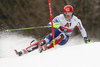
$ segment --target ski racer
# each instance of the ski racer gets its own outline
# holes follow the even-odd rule
[[[53,19],[53,24],[58,23],[60,23],[60,26],[58,27],[54,26],[54,28],[56,28],[54,31],[55,41],[56,39],[56,44],[60,45],[64,45],[68,42],[70,35],[75,27],[76,25],[80,31],[82,36],[84,39],[85,43],[90,43],[91,42],[90,39],[87,38],[87,34],[86,31],[83,26],[80,19],[79,19],[74,15],[73,14],[74,11],[72,6],[70,5],[66,5],[63,9],[63,11],[64,13],[57,16]],[[27,48],[22,50],[23,51],[18,52],[15,50],[16,53],[20,56],[23,54],[25,54],[29,52],[33,51],[33,50],[38,48],[40,53],[43,51],[47,51],[46,50],[51,48],[54,47],[52,43],[53,37],[52,38],[52,33],[51,33],[44,38],[44,39],[39,42],[34,44],[34,46],[31,46]],[[48,26],[52,25],[51,24],[51,22],[49,22]],[[48,43],[49,45],[50,46],[47,45]]]

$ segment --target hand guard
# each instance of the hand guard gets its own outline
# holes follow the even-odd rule
[[[53,24],[54,29],[55,28],[59,28],[60,27],[60,23],[58,22],[57,22]]]
[[[84,37],[85,44],[86,42],[87,44],[92,42],[91,41],[91,40],[86,37]]]

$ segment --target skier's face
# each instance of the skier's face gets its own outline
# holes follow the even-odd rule
[[[68,20],[71,19],[72,16],[68,16],[70,15],[66,16],[66,17]]]
[[[66,17],[68,20],[71,19],[71,18],[73,14],[73,12],[69,13],[64,13]]]

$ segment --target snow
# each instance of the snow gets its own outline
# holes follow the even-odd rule
[[[6,35],[2,37],[1,35],[0,40],[0,67],[100,67],[100,42],[94,42],[90,44],[85,44],[81,38],[79,37],[81,36],[77,36],[73,38],[71,38],[67,44],[63,46],[56,46],[56,47],[49,50],[45,51],[41,53],[38,52],[38,50],[36,50],[28,54],[26,54],[20,57],[15,54],[13,50],[14,49],[20,50],[27,47],[32,40],[34,39],[37,40],[34,38],[25,36],[14,33],[12,34],[10,34],[6,33],[8,34],[4,34],[2,35]]]

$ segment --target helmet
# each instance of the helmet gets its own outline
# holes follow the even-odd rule
[[[63,9],[64,14],[65,13],[69,13],[73,12],[73,7],[70,5],[66,5]]]

